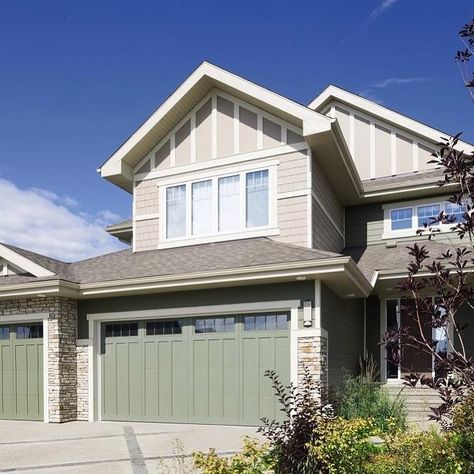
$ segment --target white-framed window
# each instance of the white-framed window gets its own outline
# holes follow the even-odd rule
[[[442,211],[447,215],[455,217],[455,223],[463,220],[463,215],[466,210],[466,206],[460,206],[444,200],[430,200],[426,199],[415,202],[409,204],[405,203],[384,205],[384,227],[383,238],[390,238],[416,235],[417,230],[423,228],[425,223],[429,226],[438,226],[442,232],[449,232],[454,224],[433,224],[433,218],[437,218]]]
[[[428,205],[418,206],[417,211],[418,227],[421,228],[426,224],[428,226],[432,225],[433,219],[438,217],[440,213],[441,205],[439,204],[430,204]]]
[[[413,217],[413,210],[410,206],[409,208],[395,209],[391,210],[390,216],[391,220],[391,230],[394,231],[406,229],[411,229],[412,225]]]
[[[276,166],[259,168],[191,180],[179,183],[160,186],[161,211],[164,215],[165,228],[160,228],[160,247],[171,246],[175,243],[189,244],[259,235],[273,235],[277,232],[276,225]]]

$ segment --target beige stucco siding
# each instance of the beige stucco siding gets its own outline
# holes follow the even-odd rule
[[[362,179],[370,179],[370,122],[356,115],[354,118],[354,159],[361,178]]]
[[[155,163],[155,169],[161,170],[162,169],[166,169],[170,167],[170,140],[168,140],[154,153]]]
[[[245,108],[240,107],[239,118],[240,116],[239,125],[239,152],[248,152],[257,149],[257,125],[258,119],[257,114]]]
[[[281,144],[281,134],[282,134],[280,125],[264,117],[263,120],[263,144],[264,148],[271,148],[277,146]]]
[[[225,98],[217,97],[217,156],[222,157],[232,155],[234,151],[234,104]]]
[[[175,167],[186,166],[193,163],[255,151],[261,149],[269,149],[286,144],[291,144],[304,142],[301,129],[220,91],[215,90],[203,99],[179,124],[148,153],[136,167],[134,171],[135,175],[142,179],[148,174],[165,170]]]
[[[391,135],[390,130],[379,126],[375,126],[375,176],[380,177],[387,176],[391,176]]]
[[[190,162],[191,148],[191,141],[190,137],[191,129],[191,125],[190,120],[187,120],[177,131],[175,135],[175,165],[178,166],[187,164]]]
[[[433,160],[433,156],[431,156],[433,152],[433,149],[420,145],[418,148],[418,164],[419,170],[423,170],[435,168],[435,164],[430,164],[429,161]]]
[[[396,126],[366,112],[335,100],[328,105],[326,113],[336,118],[355,163],[360,176],[363,180],[415,172],[433,168],[433,164],[427,164],[429,157],[436,145],[428,140],[417,135],[411,130]]]
[[[337,107],[335,109],[335,115],[344,136],[345,138],[346,136],[346,140],[349,144],[349,139],[350,117],[349,112],[341,108]]]
[[[408,173],[413,171],[413,142],[405,137],[398,134],[396,136],[396,155],[397,159],[396,164],[396,173],[399,174],[404,173]]]
[[[212,122],[211,117],[212,107],[211,98],[196,112],[196,161],[201,161],[210,159],[212,156]]]

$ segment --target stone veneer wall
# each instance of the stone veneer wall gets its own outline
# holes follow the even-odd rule
[[[48,326],[48,390],[49,422],[65,422],[77,419],[77,378],[76,355],[77,327],[77,300],[61,297],[36,297],[34,298],[23,298],[4,300],[0,300],[0,323],[3,316],[9,316],[36,313],[49,313]]]
[[[78,345],[77,350],[77,421],[88,421],[89,412],[88,408],[89,400],[88,398],[89,394],[88,360],[88,345]]]
[[[304,374],[305,366],[315,381],[319,383],[320,388],[320,392],[323,398],[327,397],[328,389],[328,374],[327,357],[328,343],[327,332],[322,330],[320,335],[312,336],[298,336],[298,383],[301,383]]]

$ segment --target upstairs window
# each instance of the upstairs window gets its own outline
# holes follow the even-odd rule
[[[448,202],[445,207],[445,212],[450,216],[454,216],[455,220],[454,222],[456,223],[461,222],[464,220],[464,214],[467,210],[467,206],[465,205],[459,205],[454,203]]]
[[[418,213],[418,227],[421,228],[426,224],[429,226],[433,224],[433,218],[437,218],[440,213],[440,204],[435,204],[432,205],[419,206],[417,211]]]
[[[256,171],[258,172],[247,173],[246,178],[247,213],[247,228],[264,226],[268,225],[268,199],[269,195],[268,182],[268,170]]]
[[[275,225],[275,219],[271,217],[272,202],[271,189],[272,169],[261,169],[254,171],[244,172],[223,176],[218,176],[203,180],[198,180],[178,185],[172,185],[165,188],[164,197],[165,201],[166,223],[165,240],[175,240],[244,232],[252,230],[267,229]]]
[[[450,202],[442,201],[428,202],[428,200],[423,200],[419,204],[415,203],[411,205],[389,205],[385,206],[384,231],[383,237],[388,238],[400,236],[411,236],[415,235],[417,230],[423,228],[425,223],[429,226],[437,226],[442,232],[449,232],[453,225],[464,220],[464,214],[467,210],[467,205],[458,205]],[[442,211],[448,216],[454,216],[454,223],[440,224],[432,220],[438,218]]]
[[[411,229],[412,225],[413,209],[411,208],[406,208],[402,209],[395,209],[391,211],[391,230],[394,231],[406,229]]]
[[[241,228],[240,215],[240,175],[234,175],[218,179],[218,218],[219,232],[224,232],[237,231]]]
[[[177,186],[168,187],[166,191],[166,217],[167,237],[170,238],[184,237],[186,233],[186,185],[181,185]]]

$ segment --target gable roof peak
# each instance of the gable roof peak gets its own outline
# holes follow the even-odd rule
[[[267,109],[271,113],[299,126],[303,129],[303,135],[307,137],[322,132],[327,132],[331,130],[332,119],[320,113],[268,89],[208,62],[204,60],[186,79],[138,129],[120,146],[98,170],[102,176],[122,188],[130,192],[133,184],[133,168],[169,131],[176,124],[208,93],[214,89],[221,90],[259,108]]]
[[[43,258],[44,260],[48,258],[15,247],[0,243],[0,257],[14,266],[38,278],[55,276],[55,273],[38,262],[38,261],[34,256]]]
[[[345,104],[382,120],[383,121],[421,137],[435,144],[439,143],[442,138],[448,138],[450,134],[439,130],[433,127],[364,97],[334,84],[329,84],[321,93],[312,100],[308,106],[311,109],[322,113],[325,109],[332,101],[336,101]],[[458,141],[458,147],[467,153],[474,153],[474,144],[462,141]]]

